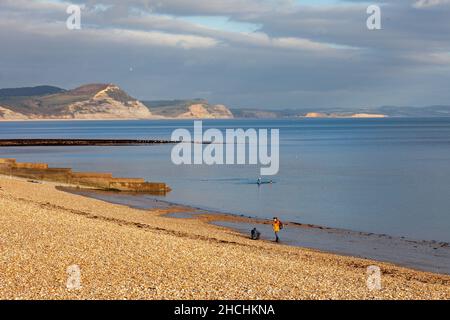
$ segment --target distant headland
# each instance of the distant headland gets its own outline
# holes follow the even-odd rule
[[[375,118],[398,117],[450,117],[450,106],[445,105],[420,107],[406,106],[392,106],[349,108],[311,108],[290,109],[230,108],[222,104],[212,104],[204,99],[166,100],[151,100],[141,101],[132,97],[117,85],[113,84],[86,84],[74,89],[68,90],[53,86],[46,86],[0,89],[0,121],[53,120],[128,120],[149,119],[153,120],[164,119],[233,119],[237,118],[266,119],[296,119],[319,118]]]
[[[0,89],[0,120],[116,120],[139,119],[225,119],[234,118],[231,112],[225,105],[213,105],[202,99],[165,101],[146,101],[142,102],[132,97],[115,84],[87,84],[72,90],[65,90],[57,87],[45,86],[22,88]]]

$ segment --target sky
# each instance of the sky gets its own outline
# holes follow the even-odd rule
[[[46,85],[53,85],[69,89],[88,83],[115,83],[140,100],[203,98],[235,108],[288,109],[315,108],[361,108],[388,105],[409,106],[450,105],[450,0],[397,0],[391,1],[325,0],[73,0],[0,0],[0,88]],[[366,23],[368,18],[367,9],[369,5],[378,5],[381,11],[381,30],[368,30]],[[70,15],[66,11],[71,3],[81,7],[81,30],[67,29],[66,22]]]

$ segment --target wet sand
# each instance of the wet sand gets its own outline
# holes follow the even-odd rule
[[[191,299],[450,299],[450,276],[417,271],[381,262],[326,253],[264,241],[253,241],[235,231],[208,223],[207,219],[173,218],[164,215],[186,211],[185,207],[171,205],[149,210],[137,209],[80,196],[57,190],[54,183],[34,183],[14,178],[0,177],[0,298],[5,299]],[[382,273],[382,290],[370,290],[367,286],[367,266],[378,265]],[[81,271],[81,288],[69,290],[66,285],[68,280],[67,267],[77,264]]]

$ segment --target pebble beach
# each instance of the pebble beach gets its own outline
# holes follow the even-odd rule
[[[171,218],[165,215],[185,209],[174,207],[146,210],[131,208],[57,190],[57,184],[0,176],[0,299],[450,299],[450,276],[418,271],[381,262],[332,254],[265,241],[254,241],[235,231],[206,223],[200,219]],[[378,266],[381,272],[381,288],[368,288],[368,266]],[[70,287],[71,270],[75,267],[79,272],[79,287]]]

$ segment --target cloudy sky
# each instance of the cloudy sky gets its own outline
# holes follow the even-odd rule
[[[70,2],[53,0],[0,0],[0,87],[11,87],[47,84],[70,88],[86,83],[101,82],[118,84],[138,99],[206,98],[212,102],[237,107],[277,109],[315,107],[325,108],[344,107],[355,108],[384,105],[408,105],[415,106],[441,104],[450,105],[450,0],[396,0],[392,1],[322,0],[74,0]],[[67,7],[71,4],[81,5],[81,30],[70,30],[66,27]],[[369,16],[366,11],[370,4],[380,5],[382,30],[367,30],[366,21]]]

